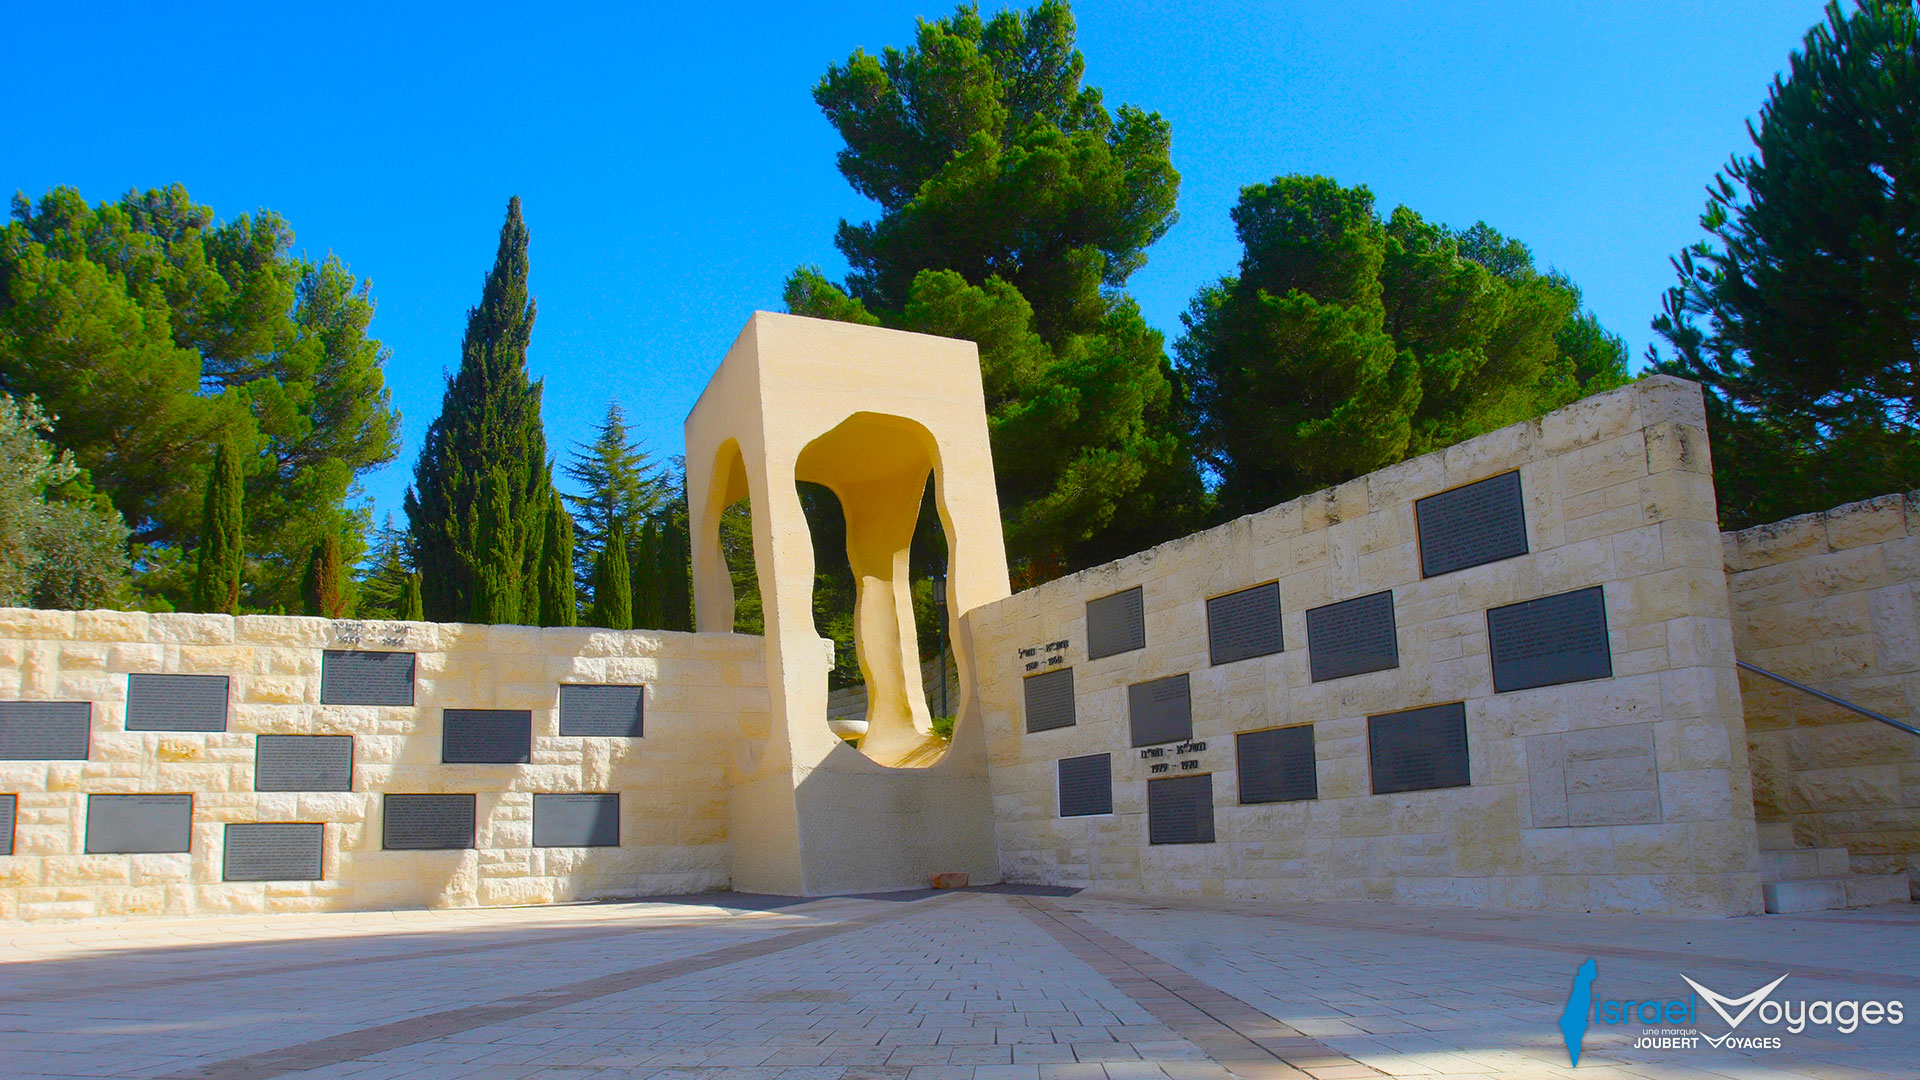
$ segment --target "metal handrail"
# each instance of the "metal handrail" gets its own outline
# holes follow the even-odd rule
[[[1775,681],[1879,722],[1916,736],[1920,736],[1920,729],[1819,690],[1736,658],[1736,665],[1740,668]]]

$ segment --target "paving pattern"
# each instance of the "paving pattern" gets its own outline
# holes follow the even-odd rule
[[[1371,904],[1261,904],[974,892],[775,904],[730,896],[564,907],[85,923],[0,929],[0,1078],[125,1077],[208,1080],[558,1077],[564,1080],[1344,1080],[1385,1076],[1443,1080],[1532,1077],[1584,1080],[1920,1078],[1920,905],[1733,920],[1497,913]],[[1903,1001],[1904,1024],[1863,1025],[1849,1035],[1815,1024],[1797,1034],[1748,1018],[1738,1032],[1779,1037],[1779,1049],[1635,1048],[1642,1025],[1596,1026],[1573,1070],[1557,1025],[1577,965],[1595,958],[1600,998],[1685,997],[1681,973],[1733,997],[1789,974],[1775,998]],[[1705,1015],[1697,1027],[1717,1037],[1726,1025]]]

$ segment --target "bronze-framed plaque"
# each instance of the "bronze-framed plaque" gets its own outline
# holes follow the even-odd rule
[[[1211,773],[1151,778],[1148,782],[1148,814],[1149,844],[1154,845],[1215,843],[1214,814]]]
[[[1276,581],[1207,599],[1207,618],[1210,664],[1214,666],[1281,652],[1283,648],[1279,586]]]
[[[1515,470],[1415,501],[1415,510],[1423,577],[1432,577],[1529,553],[1520,476]]]
[[[1462,701],[1370,716],[1368,720],[1368,742],[1372,792],[1382,794],[1465,786],[1471,784],[1465,706]]]
[[[1058,800],[1060,817],[1094,816],[1112,814],[1112,791],[1110,754],[1102,753],[1058,760]]]

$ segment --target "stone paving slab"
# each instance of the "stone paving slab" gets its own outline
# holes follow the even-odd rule
[[[1897,1000],[1920,1010],[1920,906],[1726,920],[1490,912],[1368,904],[1266,904],[971,892],[930,897],[846,898],[771,905],[713,897],[562,907],[174,920],[12,927],[0,932],[0,1078],[129,1077],[193,1080],[272,1078],[645,1078],[649,1080],[1301,1080],[1547,1078],[1817,1080],[1920,1077],[1920,1016],[1855,1032],[1782,1033],[1778,1050],[1634,1049],[1636,1028],[1595,1028],[1578,1069],[1570,1069],[1557,1024],[1578,962],[1595,957],[1600,997],[1685,994],[1679,971],[1727,995],[1741,995],[1787,972],[1786,997]],[[1699,1026],[1717,1035],[1726,1025],[1709,1016]]]

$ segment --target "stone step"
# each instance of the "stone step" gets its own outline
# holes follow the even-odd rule
[[[1790,823],[1763,823],[1757,826],[1759,847],[1761,851],[1778,850],[1787,850],[1796,847]]]
[[[1763,882],[1844,878],[1850,875],[1850,858],[1845,848],[1798,848],[1787,850],[1761,850],[1760,855],[1760,875]]]
[[[1765,911],[1782,914],[1911,901],[1910,886],[1906,874],[1858,875],[1848,877],[1768,882],[1762,884]]]

